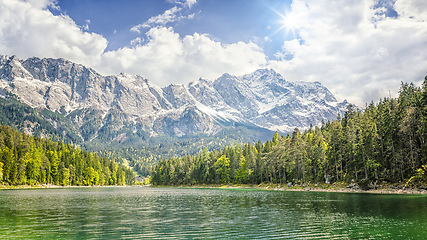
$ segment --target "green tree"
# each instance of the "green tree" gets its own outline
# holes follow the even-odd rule
[[[62,180],[61,185],[66,186],[70,185],[70,170],[68,168],[64,168],[61,170]]]
[[[0,150],[0,154],[3,165],[3,180],[9,184],[12,184],[16,175],[16,171],[13,170],[16,169],[15,161],[14,157],[13,150],[6,146],[4,149]]]
[[[236,174],[236,180],[240,183],[247,183],[247,181],[250,177],[252,172],[252,170],[247,168],[245,156],[241,156],[240,161],[240,167]]]
[[[215,163],[214,165],[216,169],[216,173],[218,174],[220,178],[222,183],[225,184],[229,182],[230,178],[230,160],[224,155],[222,155]]]
[[[88,167],[85,169],[84,178],[84,185],[88,186],[89,185],[96,185],[96,181],[97,173],[92,167]]]
[[[3,164],[4,163],[0,162],[0,183],[3,182]]]
[[[35,147],[32,147],[30,151],[31,151],[31,157],[27,164],[27,176],[30,183],[31,184],[36,184],[41,182],[41,171],[43,154],[41,150]]]

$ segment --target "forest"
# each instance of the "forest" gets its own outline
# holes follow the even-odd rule
[[[382,98],[376,105],[372,102],[362,110],[358,109],[353,105],[349,105],[343,117],[339,115],[336,120],[302,131],[295,129],[291,135],[280,136],[277,132],[271,141],[252,143],[237,143],[219,150],[209,151],[205,148],[196,155],[189,155],[179,158],[170,158],[166,160],[162,160],[151,169],[151,183],[157,185],[246,183],[250,184],[269,183],[282,184],[291,182],[295,183],[340,182],[387,182],[391,183],[404,182],[408,184],[427,184],[427,76],[421,87],[417,87],[412,83],[402,83],[397,98]]]
[[[265,129],[239,124],[224,123],[222,131],[214,135],[202,134],[178,137],[168,136],[163,134],[153,137],[147,132],[140,129],[134,133],[135,126],[131,123],[118,120],[107,122],[103,127],[97,115],[99,110],[89,109],[79,109],[67,114],[63,108],[59,111],[52,111],[48,109],[33,108],[26,104],[19,101],[15,95],[7,93],[5,98],[0,97],[0,125],[9,126],[21,132],[30,132],[32,136],[46,138],[50,138],[54,141],[79,145],[80,148],[105,158],[114,159],[117,164],[127,164],[140,176],[147,177],[152,166],[163,158],[179,157],[188,154],[197,154],[204,146],[211,150],[232,144],[236,140],[243,141],[243,139],[260,139],[267,140],[275,133]],[[80,126],[71,120],[83,113],[84,117]],[[119,134],[125,134],[125,140],[114,140]],[[114,126],[123,124],[124,128],[118,131]],[[204,140],[203,146],[199,143]]]
[[[8,126],[0,126],[0,184],[7,185],[33,185],[48,184],[68,186],[71,185],[84,186],[99,185],[126,185],[134,184],[135,180],[135,173],[130,168],[118,165],[113,161],[106,158],[102,158],[95,154],[80,150],[77,146],[60,142],[54,142],[50,139],[46,139],[29,136],[19,132]]]

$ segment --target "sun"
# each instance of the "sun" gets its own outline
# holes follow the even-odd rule
[[[281,22],[283,26],[286,30],[288,34],[291,30],[295,35],[295,28],[297,27],[298,21],[294,13],[289,13],[284,16],[284,17],[281,21]]]
[[[293,12],[285,11],[285,13],[281,13],[274,9],[271,9],[279,16],[278,25],[279,26],[273,34],[277,34],[279,32],[284,31],[287,38],[292,33],[292,37],[296,37],[296,31],[299,22],[297,17],[295,13]]]

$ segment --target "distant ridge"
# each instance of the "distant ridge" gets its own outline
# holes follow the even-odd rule
[[[11,94],[22,102],[36,109],[46,109],[57,113],[63,118],[44,118],[61,133],[65,118],[68,125],[67,131],[73,129],[74,139],[79,138],[81,142],[99,141],[106,144],[114,142],[119,143],[137,139],[141,143],[153,137],[164,137],[173,138],[211,136],[226,132],[236,126],[244,127],[251,137],[239,136],[243,141],[256,141],[260,138],[269,139],[274,131],[285,133],[297,128],[303,129],[336,118],[345,111],[347,102],[338,102],[328,89],[317,82],[289,82],[272,69],[259,69],[252,73],[241,76],[234,76],[226,73],[215,80],[200,79],[187,85],[178,85],[174,84],[161,88],[141,76],[122,73],[115,76],[102,76],[92,69],[64,59],[36,58],[21,60],[15,56],[11,57],[0,55],[0,94],[3,98]],[[25,124],[24,128],[31,128],[31,124]]]

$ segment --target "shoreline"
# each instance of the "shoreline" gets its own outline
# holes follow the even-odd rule
[[[262,183],[258,185],[252,184],[205,184],[183,185],[150,185],[108,185],[86,186],[65,186],[48,184],[36,185],[22,185],[12,186],[0,185],[0,190],[15,189],[48,189],[79,188],[110,187],[150,187],[159,188],[163,187],[168,188],[191,188],[198,189],[196,188],[217,189],[249,189],[258,190],[281,191],[296,191],[325,192],[348,193],[359,193],[382,194],[404,194],[423,195],[427,195],[427,187],[405,187],[402,185],[395,185],[391,184],[383,185],[376,185],[375,188],[366,190],[361,189],[357,186],[349,187],[350,185],[346,183],[320,184],[307,184],[288,186],[282,186],[279,184],[268,184]]]
[[[257,185],[247,184],[229,184],[225,185],[217,184],[206,184],[184,185],[157,185],[151,187],[161,187],[184,188],[188,188],[227,189],[249,189],[260,190],[283,191],[296,191],[319,192],[325,192],[348,193],[358,193],[381,194],[404,194],[423,195],[427,195],[427,189],[421,188],[406,187],[400,186],[395,187],[392,185],[386,185],[378,186],[374,189],[363,190],[357,187],[348,188],[349,185],[345,183],[334,183],[332,184],[313,184],[290,186],[292,187],[285,186],[281,186],[278,184],[261,184]]]
[[[141,186],[139,185],[103,185],[83,186],[74,186],[69,185],[67,186],[48,184],[42,184],[40,185],[14,185],[10,186],[4,185],[0,185],[0,190],[4,190],[23,189],[55,189],[74,188],[87,188],[106,187],[126,187]]]

